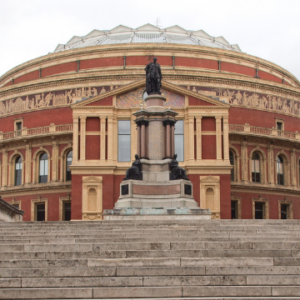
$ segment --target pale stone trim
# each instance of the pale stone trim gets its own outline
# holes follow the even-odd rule
[[[201,160],[202,158],[202,116],[197,116],[196,119],[196,136],[197,148],[197,160]]]
[[[220,219],[220,176],[200,176],[200,208],[202,209],[206,209],[211,207],[212,217],[212,218],[216,219]],[[213,201],[212,205],[208,203],[208,199],[206,199],[206,193],[208,189],[212,189],[214,193],[213,196]]]
[[[3,169],[2,174],[2,187],[6,187],[8,184],[7,176],[8,160],[8,154],[7,149],[3,149],[2,152],[2,171]]]
[[[268,153],[268,181],[272,186],[275,182],[274,171],[274,146],[273,144],[269,144],[267,149]],[[275,171],[276,169],[276,164],[275,166]],[[276,181],[277,183],[277,178]]]
[[[193,160],[192,161],[195,159],[194,156],[194,117],[190,116],[188,118],[188,128],[189,136],[188,134],[189,140],[188,144],[189,150],[189,160]]]
[[[74,117],[73,120],[73,161],[76,162],[78,161],[78,140],[79,142],[78,133],[79,129],[78,125],[78,117]]]
[[[71,144],[68,144],[66,147],[65,146],[61,152],[60,163],[60,181],[66,182],[66,157],[69,152],[69,151],[73,151],[72,163],[73,163],[74,155],[74,150],[72,148]]]
[[[85,161],[86,159],[86,116],[80,116],[80,161]]]
[[[32,169],[32,149],[31,144],[27,144],[25,147],[25,158],[26,162],[25,175],[25,184],[27,184],[31,183],[32,179],[31,177]]]
[[[246,141],[243,141],[241,144],[241,164],[242,180],[244,181],[248,181],[248,156],[247,154],[248,150],[248,146]]]
[[[286,154],[284,150],[281,150],[275,154],[275,158],[273,163],[274,167],[275,175],[275,183],[278,184],[277,173],[277,157],[280,156],[283,158],[284,168],[284,186],[290,186],[290,172],[291,168],[290,161],[287,154]]]
[[[35,184],[39,184],[39,167],[40,155],[44,152],[46,152],[48,156],[48,171],[47,182],[50,182],[51,166],[51,156],[49,151],[42,146],[34,152],[33,157],[33,165],[34,163],[33,170],[33,183]]]
[[[17,156],[20,156],[22,159],[22,174],[21,185],[25,184],[24,183],[25,173],[25,169],[26,163],[24,157],[22,153],[16,150],[15,150],[13,154],[10,156],[9,161],[9,184],[7,185],[11,186],[15,186],[15,181],[14,183],[15,175],[15,160]]]
[[[251,162],[253,153],[256,152],[259,154],[260,160],[260,170],[261,184],[265,184],[267,182],[266,173],[266,156],[264,151],[258,146],[254,148],[253,148],[250,153],[249,156],[249,161],[250,165],[249,168],[249,172],[248,177],[249,175],[249,181],[252,181],[252,169]]]
[[[222,144],[221,125],[221,116],[215,116],[216,128],[216,158],[217,160],[221,160],[222,158]]]
[[[83,176],[82,181],[82,220],[101,220],[102,218],[103,205],[102,202],[103,193],[102,180],[102,176]],[[95,209],[91,209],[89,201],[93,200],[91,199],[89,195],[89,191],[92,189],[96,191],[94,202],[93,205]]]
[[[229,129],[228,118],[228,114],[227,116],[223,116],[223,146],[224,160],[229,160]]]
[[[48,221],[48,199],[46,198],[41,198],[40,195],[38,199],[32,199],[31,202],[31,221],[36,221],[36,205],[40,203],[45,203],[45,221]]]
[[[100,118],[100,132],[97,134],[100,134],[100,160],[105,160],[106,142],[106,118],[102,116]]]
[[[64,209],[64,203],[66,202],[70,202],[71,204],[71,200],[70,196],[66,197],[60,197],[59,200],[59,221],[64,221],[63,216],[64,211],[63,207]]]
[[[260,202],[264,203],[264,212],[263,212],[264,214],[263,219],[269,219],[269,200],[267,199],[265,199],[260,196],[258,197],[260,198],[253,198],[252,201],[252,219],[255,219],[255,202]]]
[[[237,203],[237,219],[242,219],[241,201],[241,197],[233,196],[231,196],[231,201],[236,201]]]
[[[232,151],[234,155],[234,164],[233,169],[234,167],[234,182],[239,182],[240,180],[240,161],[241,159],[238,151],[237,148],[232,145],[230,145],[229,151]]]
[[[281,219],[281,204],[285,204],[288,205],[288,212],[287,219],[293,219],[293,203],[292,201],[288,201],[285,197],[283,200],[278,200],[278,218]]]
[[[59,145],[57,141],[53,141],[52,144],[52,181],[54,181],[54,182],[59,180],[58,165],[59,167]]]

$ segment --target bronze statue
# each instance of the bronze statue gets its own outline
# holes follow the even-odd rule
[[[170,172],[171,170],[170,176],[170,180],[174,180],[181,179],[189,180],[186,174],[186,171],[182,168],[178,166],[177,155],[178,154],[174,154],[174,155],[170,163]]]
[[[160,65],[157,63],[157,59],[158,58],[154,57],[152,62],[147,65],[145,69],[146,73],[146,90],[148,95],[155,94],[161,94],[160,90],[162,77]]]
[[[122,180],[127,180],[131,179],[136,180],[142,180],[141,163],[138,155],[136,153],[135,157],[135,161],[132,163],[132,167],[131,167],[128,169],[127,169],[125,178]]]

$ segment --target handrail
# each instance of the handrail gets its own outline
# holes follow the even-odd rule
[[[245,125],[235,124],[229,124],[229,133],[241,133],[258,135],[265,136],[272,136],[281,138],[286,139],[296,140],[300,140],[300,135],[298,131],[294,132],[285,131],[276,129],[277,128],[265,128],[261,127],[251,126],[247,123]]]
[[[31,128],[27,129],[26,127],[20,130],[9,132],[0,132],[0,141],[27,137],[34,136],[38,136],[48,134],[50,133],[55,134],[60,134],[69,132],[73,132],[73,124],[66,124],[56,125],[52,123],[50,126]]]

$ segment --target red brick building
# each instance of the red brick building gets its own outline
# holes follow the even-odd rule
[[[120,184],[137,151],[136,128],[132,114],[142,107],[145,88],[145,66],[155,55],[162,69],[163,77],[162,93],[167,98],[166,105],[178,113],[175,129],[175,150],[193,185],[195,199],[202,208],[211,208],[214,218],[296,218],[300,218],[300,179],[299,175],[300,145],[299,123],[300,83],[293,75],[274,63],[243,53],[237,45],[231,45],[222,37],[212,37],[203,31],[188,31],[178,26],[162,29],[149,24],[135,29],[119,26],[109,31],[93,31],[84,37],[73,37],[66,45],[59,45],[53,53],[34,59],[16,67],[0,77],[0,186],[0,192],[3,199],[25,211],[24,220],[64,220],[101,219],[103,209],[112,209],[119,196]]]

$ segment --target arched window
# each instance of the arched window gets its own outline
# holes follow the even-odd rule
[[[40,155],[39,166],[39,183],[46,183],[48,180],[48,157],[47,153],[44,153]]]
[[[231,181],[235,181],[234,174],[235,176],[234,171],[234,167],[235,169],[234,162],[234,153],[231,151],[229,151],[229,155],[230,163],[233,167],[231,170]]]
[[[18,156],[15,160],[15,186],[17,186],[21,185],[22,181],[22,160],[21,156]]]
[[[71,151],[73,150],[69,151],[66,157],[66,181],[71,181],[71,169],[70,171],[69,167],[72,163],[72,159],[73,151]]]
[[[251,162],[252,180],[252,182],[261,182],[260,169],[260,157],[258,153],[256,152],[255,151],[252,155]]]
[[[277,183],[280,185],[284,185],[284,165],[283,158],[280,156],[278,156],[277,159]]]

